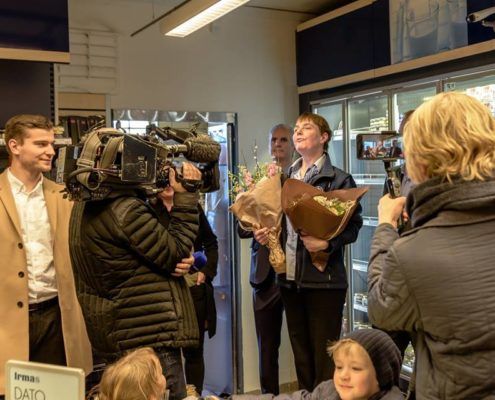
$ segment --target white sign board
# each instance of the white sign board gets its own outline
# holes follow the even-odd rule
[[[6,400],[84,400],[85,396],[85,378],[84,371],[81,369],[31,362],[9,360],[6,364]]]

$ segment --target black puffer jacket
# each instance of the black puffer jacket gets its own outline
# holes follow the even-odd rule
[[[198,229],[197,195],[189,193],[179,193],[174,197],[175,204],[168,229],[164,228],[148,205],[134,194],[101,201],[75,204],[71,218],[70,243],[72,262],[75,272],[77,290],[93,347],[102,358],[113,359],[124,351],[143,346],[160,347],[189,347],[197,344],[199,334],[191,296],[184,279],[170,276],[181,258],[189,257]]]
[[[301,239],[298,237],[296,253],[296,270],[295,281],[288,281],[285,279],[286,275],[282,274],[277,277],[280,285],[286,287],[292,287],[296,285],[303,288],[324,289],[343,289],[347,288],[347,279],[344,261],[344,246],[353,242],[357,239],[359,231],[363,223],[361,215],[362,207],[358,205],[346,228],[336,237],[329,241],[329,245],[326,251],[330,253],[325,271],[321,272],[312,264],[310,253],[306,249]],[[330,157],[326,153],[326,159],[321,171],[311,179],[308,183],[326,192],[333,190],[355,188],[356,186],[355,182],[351,175],[331,165]],[[282,218],[281,246],[285,249],[287,237],[286,219]],[[289,172],[289,177],[292,172],[293,166]]]

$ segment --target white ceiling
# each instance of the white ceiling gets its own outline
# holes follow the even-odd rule
[[[244,6],[251,7],[259,7],[297,12],[319,15],[357,0],[251,0]],[[153,3],[165,11],[174,7],[182,3],[185,0],[106,0],[109,1],[133,1]],[[87,1],[101,1],[99,0],[84,0]],[[81,0],[72,0],[76,2]]]
[[[245,5],[252,6],[270,8],[315,14],[318,15],[323,13],[340,7],[346,4],[351,3],[356,0],[252,0]]]

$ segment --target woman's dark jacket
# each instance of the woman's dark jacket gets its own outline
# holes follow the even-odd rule
[[[192,193],[177,193],[168,229],[161,224],[152,209],[133,192],[118,197],[100,201],[76,203],[71,216],[70,241],[71,257],[74,270],[78,297],[82,307],[91,343],[98,354],[107,360],[111,360],[127,350],[148,346],[155,348],[168,347],[178,348],[198,345],[198,328],[192,299],[184,278],[171,277],[176,265],[181,259],[189,256],[198,230],[197,195]]]
[[[206,301],[206,316],[208,329],[208,334],[210,338],[214,336],[216,332],[217,315],[215,303],[213,286],[212,282],[217,273],[218,261],[218,245],[217,236],[214,234],[202,207],[198,203],[199,221],[199,231],[194,243],[194,251],[202,251],[206,254],[207,261],[201,270],[206,276],[204,287],[206,294],[205,298],[201,287],[190,287],[194,303]],[[161,201],[156,201],[151,205],[157,214],[160,221],[166,228],[169,226],[171,215]]]
[[[296,255],[296,272],[294,281],[287,281],[284,273],[278,276],[279,285],[286,287],[295,287],[321,289],[347,289],[347,279],[344,261],[344,246],[356,241],[359,231],[362,226],[361,205],[358,205],[348,224],[342,233],[330,241],[326,251],[330,254],[325,271],[321,272],[312,264],[310,254],[306,249],[298,235]],[[326,160],[320,172],[309,180],[309,184],[320,189],[325,192],[333,190],[353,188],[357,187],[351,175],[331,165],[330,157],[326,153]],[[285,218],[283,218],[281,240],[284,250],[287,238],[287,230]],[[289,170],[289,176],[290,176],[294,167]]]

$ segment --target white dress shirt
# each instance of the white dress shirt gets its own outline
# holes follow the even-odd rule
[[[43,176],[31,192],[27,192],[24,183],[14,176],[9,169],[7,174],[19,217],[27,265],[28,276],[29,304],[37,303],[54,298],[57,294],[57,288],[53,258],[53,243],[51,235],[50,223],[43,191]]]

